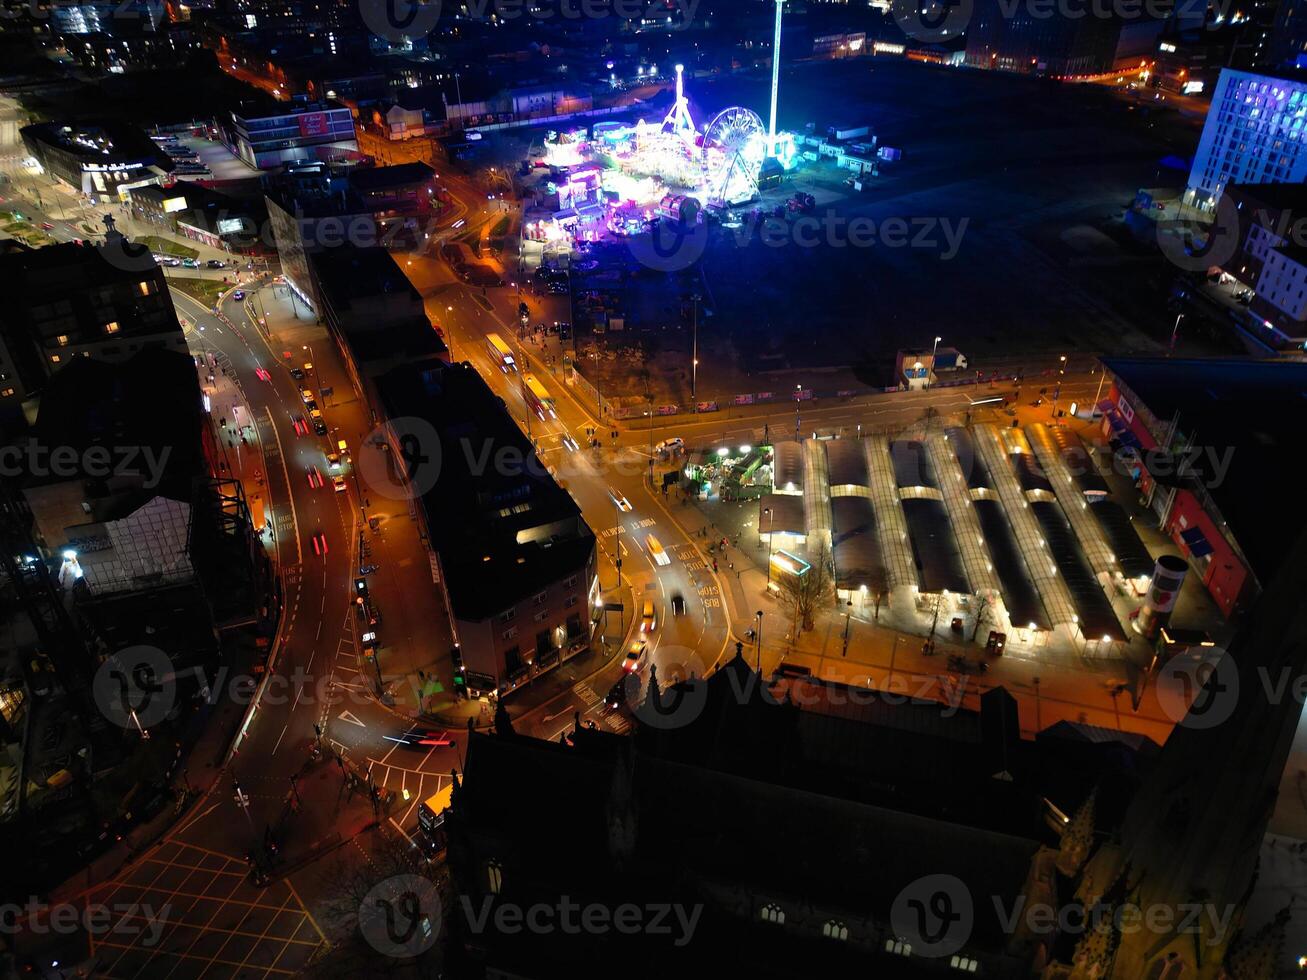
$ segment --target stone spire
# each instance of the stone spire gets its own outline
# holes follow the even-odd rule
[[[1110,977],[1134,980],[1174,969],[1180,977],[1202,980],[1219,977],[1256,870],[1257,859],[1302,709],[1299,700],[1283,694],[1283,685],[1307,671],[1307,615],[1302,614],[1302,596],[1307,593],[1307,532],[1304,528],[1284,549],[1285,560],[1245,618],[1228,651],[1199,668],[1182,656],[1164,666],[1158,674],[1159,696],[1178,691],[1181,705],[1197,690],[1187,714],[1174,728],[1126,812],[1119,841],[1120,858],[1136,870],[1141,908],[1169,910],[1172,923],[1189,922],[1184,913],[1196,902],[1216,910],[1235,909],[1234,916],[1205,915],[1190,932],[1141,930],[1122,936]]]
[[[1059,872],[1068,877],[1076,877],[1089,854],[1094,837],[1097,788],[1096,787],[1078,809],[1074,816],[1063,832],[1057,858],[1057,867]]]
[[[650,664],[649,679],[644,705],[646,709],[656,712],[661,711],[661,692],[657,677],[656,665]]]
[[[620,867],[626,864],[634,853],[638,832],[638,819],[634,797],[635,755],[631,741],[625,739],[615,761],[606,808],[609,850],[616,864]]]
[[[502,736],[510,736],[516,734],[514,730],[511,718],[502,699],[498,699],[493,721],[496,734]]]
[[[1231,980],[1274,980],[1279,975],[1279,966],[1286,940],[1286,927],[1292,913],[1293,898],[1274,918],[1253,935],[1239,940],[1226,960],[1226,971]]]

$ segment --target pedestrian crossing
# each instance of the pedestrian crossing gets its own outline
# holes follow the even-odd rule
[[[582,682],[573,686],[572,690],[584,703],[587,709],[595,706],[601,701],[601,697],[590,687],[588,683]]]

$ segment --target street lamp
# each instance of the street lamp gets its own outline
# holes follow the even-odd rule
[[[927,373],[925,387],[930,387],[930,379],[934,372],[934,368],[935,358],[938,346],[942,339],[940,336],[935,336],[932,348],[931,364]]]
[[[1058,380],[1055,385],[1053,396],[1052,409],[1052,416],[1055,421],[1057,415],[1057,405],[1060,394],[1060,388],[1065,372],[1065,368],[1067,359],[1066,355],[1060,355],[1059,360]]]
[[[757,626],[756,631],[756,668],[759,674],[761,674],[761,646],[762,624],[764,612],[759,609],[756,613]]]
[[[697,292],[692,294],[691,298],[693,306],[693,334],[692,357],[692,400],[697,404],[697,370],[698,364],[697,325],[697,307],[702,297]]]
[[[847,656],[850,632],[851,615],[853,604],[850,598],[846,603],[846,621],[843,638],[842,656]]]
[[[796,415],[795,432],[796,440],[800,439],[800,435],[801,423],[800,419],[801,395],[802,388],[801,384],[796,383],[795,388]]]

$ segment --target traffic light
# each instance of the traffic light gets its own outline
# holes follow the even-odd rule
[[[451,659],[453,667],[453,679],[456,697],[466,697],[467,693],[465,671],[461,656],[460,646],[456,644],[451,649]]]

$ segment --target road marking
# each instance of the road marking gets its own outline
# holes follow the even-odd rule
[[[288,722],[281,731],[270,754],[275,754],[285,734],[288,727]]]
[[[290,505],[292,523],[295,529],[293,536],[297,552],[297,563],[302,564],[303,559],[302,544],[298,530],[298,522],[291,482],[279,433],[272,415],[270,407],[265,406],[265,410],[269,423],[272,427],[279,453],[282,457],[281,461],[287,489],[287,495]]]
[[[366,725],[350,712],[347,710],[343,710],[338,716],[339,719],[360,727],[366,728]]]

